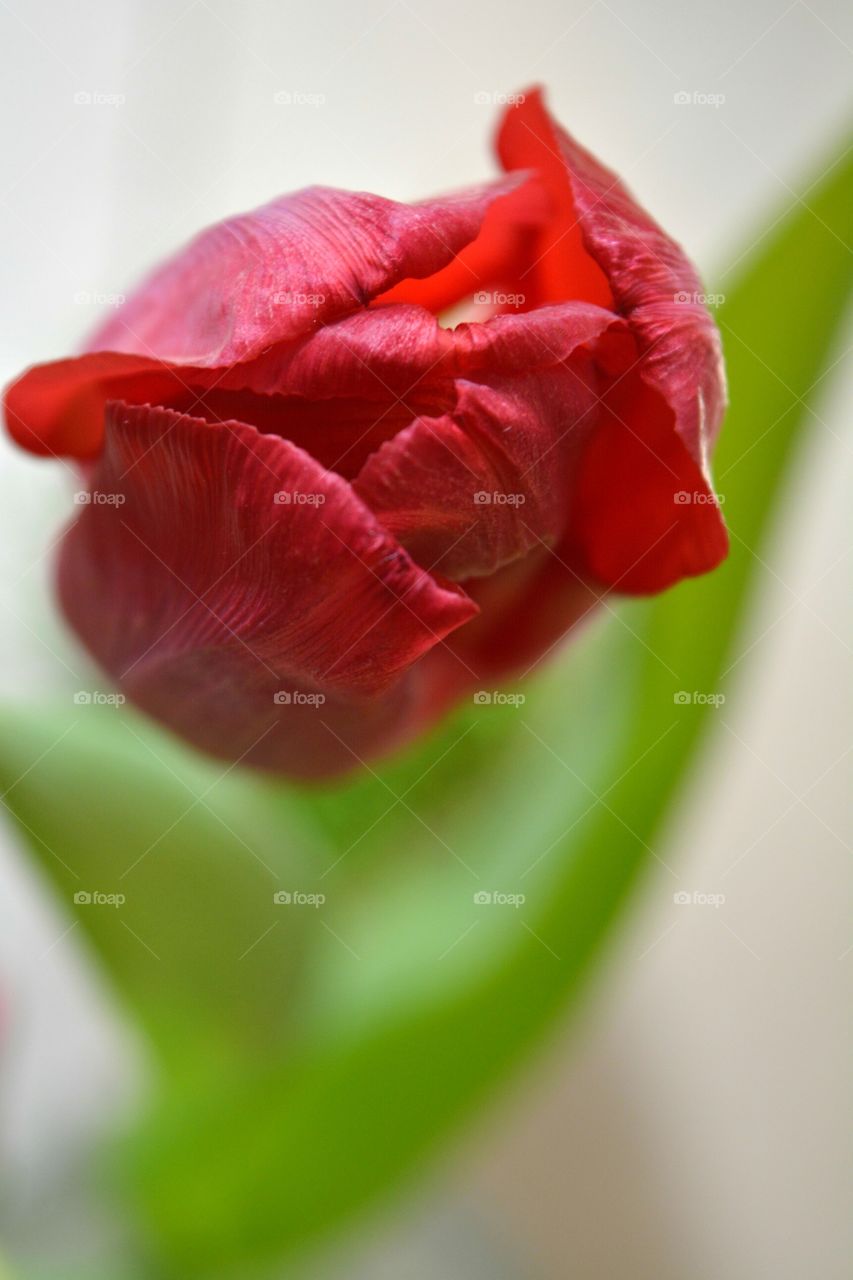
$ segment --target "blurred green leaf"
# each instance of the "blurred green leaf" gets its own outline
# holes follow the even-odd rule
[[[162,841],[144,924],[157,928],[159,885],[201,878],[209,840],[215,847],[211,893],[180,898],[183,913],[197,915],[185,944],[191,974],[180,991],[185,1004],[198,992],[212,1034],[225,1038],[245,998],[253,1029],[269,1014],[274,1027],[267,1042],[248,1039],[255,1056],[223,1055],[215,1071],[167,1081],[159,1106],[130,1150],[127,1169],[140,1215],[168,1274],[241,1277],[315,1240],[418,1170],[456,1127],[493,1092],[564,1011],[638,871],[655,861],[659,831],[714,709],[674,702],[678,690],[716,693],[736,652],[734,639],[792,448],[810,417],[807,400],[825,364],[850,285],[849,252],[842,242],[851,195],[851,166],[840,161],[759,244],[721,312],[733,404],[715,461],[733,541],[729,560],[715,575],[683,585],[653,603],[621,605],[616,618],[593,626],[568,655],[526,688],[523,708],[471,708],[407,758],[329,794],[277,789],[235,776],[209,790],[205,802],[293,888],[325,894],[321,907],[287,907],[258,946],[258,969],[239,972],[236,943],[266,927],[259,897],[270,888],[214,817],[189,840]],[[188,769],[195,795],[216,775],[175,752],[170,765],[182,780],[171,782],[143,757],[115,755],[119,724],[108,737],[94,731],[79,764],[59,745],[13,787],[6,801],[26,824],[78,871],[88,856],[103,876],[130,814],[140,810],[141,844],[154,839]],[[158,1035],[171,979],[121,946],[120,927],[85,915],[91,937]],[[59,736],[58,721],[33,722],[19,715],[12,740],[0,749],[4,777],[16,777]],[[217,997],[207,990],[195,950],[221,935],[228,943],[214,959]],[[104,827],[91,794],[105,777],[111,821]],[[525,896],[523,904],[478,905],[480,892]],[[42,850],[41,859],[68,895],[73,884]],[[85,813],[82,833],[68,833],[68,813]],[[181,955],[179,922],[161,926]]]
[[[302,867],[304,880],[316,873],[317,855],[295,814],[286,824],[259,781],[191,756],[142,721],[110,709],[87,704],[62,713],[4,708],[0,757],[0,798],[29,844],[43,873],[51,878],[58,903],[103,960],[109,979],[142,1019],[154,1045],[175,1070],[186,1057],[198,1065],[268,1048],[285,1030],[283,991],[289,990],[304,940],[300,916],[283,914],[272,897]],[[59,921],[56,938],[72,937],[67,921]]]

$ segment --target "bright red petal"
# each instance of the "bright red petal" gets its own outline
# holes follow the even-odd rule
[[[617,177],[572,139],[549,115],[537,89],[508,111],[501,126],[497,148],[507,168],[538,168],[561,212],[554,225],[555,241],[532,270],[546,298],[559,286],[573,295],[589,288],[588,264],[607,282],[616,310],[625,317],[638,346],[637,376],[619,375],[584,466],[582,492],[575,523],[584,562],[604,586],[630,592],[660,590],[686,575],[709,571],[726,555],[727,543],[723,521],[711,484],[707,461],[723,416],[726,397],[719,334],[706,305],[699,277],[681,249],[632,198]]]
[[[562,297],[600,297],[585,290],[587,264],[592,262],[599,278],[605,278],[619,312],[627,317],[645,355],[643,376],[661,390],[675,411],[676,428],[695,461],[703,467],[725,410],[725,385],[718,331],[705,305],[702,283],[685,253],[636,202],[616,176],[565,132],[548,113],[539,90],[533,90],[506,113],[499,135],[498,151],[506,168],[540,168],[554,199],[560,201],[566,232],[535,270],[548,269],[544,296],[550,298],[550,285],[563,265]],[[581,286],[572,273],[581,270]]]
[[[503,287],[509,289],[533,258],[540,235],[549,218],[549,202],[540,182],[535,179],[497,201],[490,207],[478,236],[440,271],[423,279],[407,278],[379,298],[378,302],[415,304],[438,313],[479,292]]]
[[[703,472],[683,445],[674,428],[674,412],[660,393],[650,387],[636,369],[619,381],[604,395],[597,428],[588,444],[580,468],[573,506],[571,539],[563,554],[587,577],[609,589],[628,594],[658,592],[689,576],[705,573],[723,560],[729,543],[717,503]]]

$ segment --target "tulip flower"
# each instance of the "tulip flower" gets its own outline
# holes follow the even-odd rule
[[[91,654],[133,703],[199,748],[223,759],[295,776],[324,777],[359,765],[415,737],[458,700],[533,669],[608,593],[651,594],[716,566],[726,554],[726,534],[707,468],[726,402],[719,336],[691,262],[611,173],[559,127],[537,91],[515,97],[500,125],[496,149],[505,174],[491,184],[409,205],[366,194],[312,187],[208,229],[151,275],[98,331],[82,355],[30,368],[5,393],[7,425],[18,444],[42,456],[75,459],[85,480],[85,498],[60,547],[57,589],[65,617]]]

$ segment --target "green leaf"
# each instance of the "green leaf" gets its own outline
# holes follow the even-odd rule
[[[87,705],[62,713],[5,708],[0,753],[0,797],[53,885],[61,910],[72,919],[57,926],[58,939],[78,928],[102,959],[112,984],[142,1020],[155,1046],[174,1070],[186,1058],[198,1064],[265,1050],[286,1031],[282,991],[290,988],[305,939],[301,918],[278,910],[273,895],[304,867],[315,868],[317,855],[295,815],[285,824],[259,781],[195,758],[140,721],[111,709]]]

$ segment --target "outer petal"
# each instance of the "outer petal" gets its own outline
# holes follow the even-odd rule
[[[569,535],[562,554],[585,577],[621,593],[650,593],[662,590],[687,576],[700,574],[719,563],[727,552],[727,538],[715,496],[709,491],[703,473],[682,444],[674,428],[674,411],[661,394],[643,380],[639,367],[613,384],[603,397],[596,426],[579,467]]]
[[[131,402],[163,403],[181,388],[181,383],[169,368],[145,356],[126,355],[110,352],[101,352],[32,367],[6,389],[4,400],[5,419],[11,436],[22,447],[36,454],[51,456],[68,456],[84,459],[94,456],[102,446],[104,429],[104,406],[109,399],[121,398]]]
[[[530,168],[537,161],[548,175],[553,198],[573,214],[588,258],[604,273],[618,310],[628,317],[648,357],[643,367],[644,376],[664,393],[675,411],[677,429],[694,459],[703,466],[725,409],[725,385],[718,331],[704,303],[702,283],[685,253],[630,196],[618,178],[564,131],[547,113],[540,91],[534,89],[518,106],[508,109],[498,137],[498,152],[507,168]],[[572,288],[568,277],[563,286]]]
[[[203,383],[217,382],[223,370],[249,361],[275,344],[290,342],[335,318],[358,309],[405,277],[429,275],[444,268],[460,249],[476,237],[490,208],[524,179],[515,177],[411,206],[370,195],[316,188],[278,199],[260,209],[209,228],[154,273],[91,339],[88,358],[34,367],[7,391],[7,422],[18,443],[37,452],[93,457],[102,441],[103,406],[110,397],[139,401],[138,377],[154,375],[156,392],[149,390],[144,399],[156,403],[160,399],[158,378],[187,382],[190,371]],[[128,386],[112,386],[113,377],[131,378]],[[136,358],[122,365],[111,352]]]
[[[607,282],[618,312],[625,316],[638,343],[640,378],[659,395],[651,416],[638,414],[621,392],[611,400],[610,426],[590,445],[592,456],[586,469],[586,529],[577,529],[598,577],[607,586],[626,591],[657,591],[687,575],[710,570],[724,557],[728,542],[711,483],[707,460],[725,408],[725,387],[718,332],[704,302],[701,283],[685,254],[636,203],[615,176],[564,132],[550,117],[537,90],[507,112],[498,139],[498,151],[507,168],[539,166],[561,211],[554,228],[565,228],[538,265],[544,297],[555,287],[571,288],[571,272],[581,264],[581,280],[589,279],[583,256]],[[673,507],[681,493],[689,496],[673,523]],[[635,401],[648,405],[639,387]]]
[[[154,273],[94,337],[91,348],[155,353],[167,361],[223,366],[248,360],[270,345],[290,340],[338,316],[355,310],[406,276],[427,276],[446,266],[479,232],[491,204],[519,184],[504,181],[412,205],[402,204],[373,195],[316,187],[276,199],[269,204],[209,228]]]
[[[237,422],[216,426],[167,411],[113,404],[109,407],[105,449],[91,480],[92,499],[65,538],[60,563],[60,595],[67,617],[97,659],[139,706],[203,749],[223,757],[298,774],[315,775],[350,766],[404,734],[417,689],[403,676],[409,666],[477,611],[461,590],[443,586],[413,563],[339,477],[327,472],[296,446]]]

